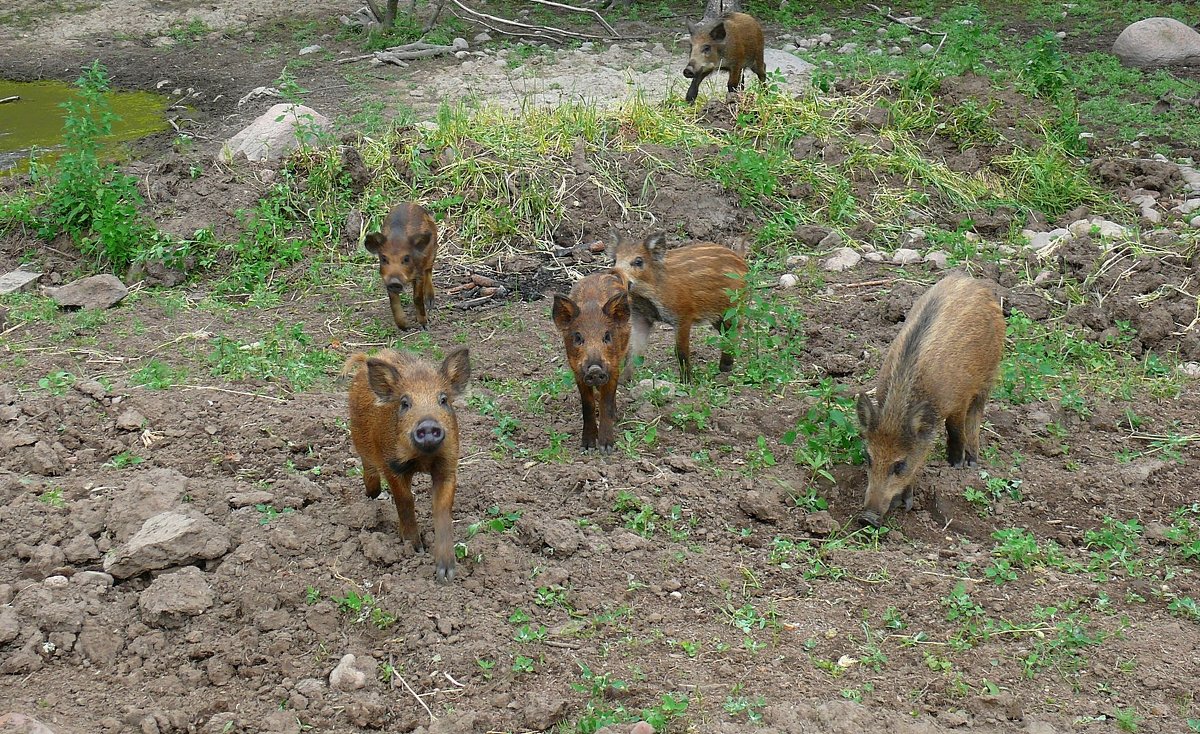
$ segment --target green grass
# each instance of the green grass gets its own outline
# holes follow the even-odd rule
[[[223,336],[217,336],[213,341],[214,347],[207,358],[213,375],[232,380],[281,380],[294,391],[304,391],[326,380],[335,365],[342,361],[338,355],[312,347],[312,338],[304,332],[303,324],[288,325],[279,322],[260,340],[246,344]]]

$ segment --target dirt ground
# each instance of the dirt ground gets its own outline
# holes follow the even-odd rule
[[[1199,388],[1195,378],[1167,397],[1136,389],[1126,402],[1089,392],[1089,416],[1053,400],[990,403],[983,469],[1020,485],[981,514],[963,488],[984,486],[978,471],[950,469],[939,450],[920,479],[913,513],[900,513],[879,542],[854,529],[865,483],[864,467],[841,465],[824,478],[797,466],[781,438],[821,403],[810,393],[825,382],[846,395],[866,387],[911,303],[939,273],[866,262],[846,273],[820,273],[795,300],[804,312],[804,380],[770,389],[731,388],[697,426],[697,400],[643,384],[618,394],[626,443],[608,458],[578,452],[579,397],[563,380],[561,350],[543,294],[569,285],[558,262],[529,258],[471,269],[505,281],[513,297],[478,309],[442,294],[427,331],[397,337],[370,265],[359,262],[263,308],[236,308],[217,298],[203,279],[165,290],[140,289],[100,318],[61,317],[42,331],[24,328],[3,336],[8,369],[0,381],[0,708],[34,715],[58,732],[484,732],[595,731],[604,711],[625,709],[625,722],[688,700],[668,732],[1109,732],[1117,709],[1137,708],[1137,732],[1180,732],[1199,717],[1200,625],[1168,611],[1170,599],[1200,596],[1196,558],[1181,562],[1167,533],[1179,509],[1197,502]],[[148,142],[135,164],[160,227],[185,235],[202,226],[226,236],[267,186],[259,178],[212,166],[192,177],[187,164],[210,159],[220,141],[261,110],[238,109],[236,99],[277,77],[283,61],[246,48],[277,41],[278,4],[214,2],[107,2],[19,27],[0,58],[7,75],[72,78],[77,61],[100,56],[120,86],[152,88],[165,78],[184,90],[201,147],[180,153],[167,137]],[[468,343],[473,367],[471,394],[457,405],[463,445],[454,534],[465,546],[453,586],[435,585],[432,560],[399,542],[392,503],[365,499],[347,429],[344,389],[328,380],[300,393],[281,380],[212,378],[208,356],[220,336],[249,345],[280,326],[300,325],[312,348],[338,355],[400,343],[429,350]],[[1195,260],[1118,251],[1082,234],[1046,260],[1023,254],[976,270],[997,281],[1007,304],[1043,324],[1081,282],[1104,297],[1067,313],[1082,342],[1134,331],[1125,348],[1137,359],[1200,360],[1193,296]],[[1075,572],[1038,565],[1002,586],[986,578],[996,531],[1019,527],[1060,546],[1066,561],[1090,562],[1089,536],[1109,519],[1138,518],[1145,532],[1136,554],[1150,572]],[[299,73],[316,108],[347,115],[379,95],[426,115],[450,88],[462,61],[438,60],[401,69],[363,67],[352,82],[329,60]],[[757,223],[731,193],[664,178],[650,209],[696,238],[735,239]],[[169,510],[191,518],[193,553],[129,577],[101,572],[149,519]],[[964,644],[951,602],[959,585],[987,618],[1012,625]],[[189,370],[187,382],[159,392],[134,384],[132,373],[158,354]],[[592,241],[621,219],[587,199],[564,229],[568,241]],[[667,68],[672,33],[662,30],[617,62]],[[213,30],[201,45],[152,46],[155,35],[196,18]],[[81,260],[60,243],[41,258],[50,282],[69,279]],[[512,82],[527,71],[482,67],[469,81],[522,97]],[[647,361],[656,373],[673,375],[670,333],[656,331]],[[304,18],[353,11],[344,4],[305,1],[286,10]],[[15,268],[32,242],[0,241],[0,271]],[[1167,453],[1150,451],[1151,436],[1192,436]],[[430,531],[427,479],[418,479],[418,519]],[[441,294],[463,282],[462,265],[434,277]],[[975,149],[961,166],[978,171],[1000,150]],[[943,87],[947,98],[973,95],[971,77]],[[980,233],[996,237],[1011,224],[1002,214]],[[631,182],[642,174],[637,155],[621,163]],[[313,41],[349,54],[350,46],[321,35]],[[1038,654],[1050,662],[1030,677],[1026,661]],[[713,125],[733,124],[719,106],[709,110]],[[701,363],[716,361],[714,345],[699,345]],[[779,462],[763,462],[760,436]],[[1024,275],[1051,272],[1036,288]],[[594,266],[582,253],[571,267]]]

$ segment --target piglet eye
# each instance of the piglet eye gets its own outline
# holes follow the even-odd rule
[[[402,261],[405,265],[411,261],[411,257],[409,255],[405,255],[402,260]]]
[[[643,258],[639,257],[634,259],[631,263],[633,267],[637,267],[639,268],[644,266],[644,262]]]
[[[439,404],[443,407],[447,407],[449,404],[448,396],[444,393],[439,394]]]
[[[402,396],[398,403],[400,412],[404,412],[411,408],[412,403],[409,396]]]
[[[611,333],[607,331],[606,331],[602,340],[606,343],[611,343]]]
[[[702,50],[705,53],[709,53],[711,50],[711,46],[709,45],[705,45]]]
[[[584,339],[581,333],[575,332],[573,335],[573,341],[576,346],[580,346],[584,344]]]
[[[907,468],[906,461],[900,460],[893,465],[891,469],[891,473],[896,476],[899,476],[903,474]]]

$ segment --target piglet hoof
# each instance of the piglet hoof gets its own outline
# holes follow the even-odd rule
[[[452,559],[448,561],[438,561],[435,573],[435,580],[441,584],[449,584],[454,580],[455,574],[455,561]]]
[[[870,511],[863,511],[858,516],[859,523],[865,526],[875,528],[879,528],[881,525],[881,519],[879,515]]]
[[[423,539],[419,538],[412,540],[412,544],[415,554],[424,554],[426,551],[426,547],[424,543]]]
[[[606,444],[601,444],[597,447],[600,454],[605,456],[613,454],[614,446],[611,442]]]

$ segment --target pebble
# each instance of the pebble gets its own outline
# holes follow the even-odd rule
[[[918,50],[923,54],[932,54],[935,49],[935,47],[928,43],[925,43],[920,46]]]
[[[794,274],[786,273],[779,277],[779,286],[784,289],[789,289],[795,287],[798,281],[797,277]]]
[[[303,48],[299,50],[298,55],[303,56],[313,54],[318,52],[322,50],[322,46],[315,44]]]
[[[922,262],[922,258],[920,252],[914,249],[906,248],[900,248],[894,252],[891,260],[893,264],[900,265],[912,265]]]

